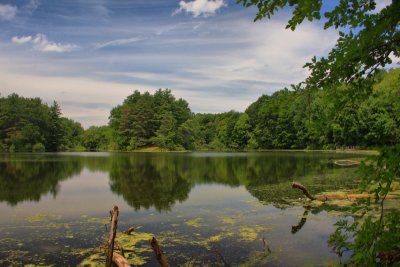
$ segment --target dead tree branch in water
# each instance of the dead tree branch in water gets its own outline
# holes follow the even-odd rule
[[[170,267],[169,263],[168,263],[167,259],[163,253],[160,247],[159,246],[158,242],[154,236],[150,241],[150,243],[156,255],[156,257],[158,261],[162,267]]]
[[[318,199],[316,198],[310,194],[306,188],[301,184],[296,182],[293,182],[292,184],[292,188],[296,188],[301,190],[305,196],[307,196],[310,200],[314,200]]]
[[[119,211],[117,206],[114,206],[113,210],[111,212],[110,210],[111,218],[111,222],[110,233],[107,245],[108,245],[107,256],[106,263],[106,267],[111,267],[113,258],[114,244],[116,234],[118,218]]]
[[[133,232],[137,230],[136,229],[140,228],[140,226],[136,227],[131,227],[127,229],[124,233],[125,234],[129,235]]]
[[[129,267],[131,266],[128,262],[125,257],[115,252],[113,252],[113,262],[119,267]]]

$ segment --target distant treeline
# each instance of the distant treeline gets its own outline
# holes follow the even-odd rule
[[[0,98],[0,151],[7,151],[11,152],[18,151],[31,151],[35,152],[50,151],[63,151],[78,148],[82,142],[83,130],[82,126],[78,123],[66,118],[61,117],[61,111],[59,105],[55,102],[50,106],[42,102],[40,98],[27,98],[21,97],[16,94],[12,94],[5,98]]]
[[[0,151],[56,151],[79,150],[97,151],[114,150],[132,151],[148,147],[157,147],[167,150],[224,150],[289,149],[329,149],[345,146],[357,146],[363,148],[369,148],[400,143],[400,68],[388,71],[381,71],[366,89],[363,82],[361,88],[350,88],[339,84],[328,88],[312,90],[289,90],[285,88],[270,95],[264,95],[248,107],[244,113],[232,111],[218,114],[193,114],[184,99],[176,99],[169,90],[158,90],[154,94],[135,92],[126,98],[122,104],[112,109],[109,124],[101,127],[93,126],[86,130],[78,123],[60,116],[60,109],[55,101],[51,106],[43,104],[39,98],[29,99],[13,94],[5,98],[0,98]]]

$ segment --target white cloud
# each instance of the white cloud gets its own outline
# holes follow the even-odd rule
[[[21,37],[15,36],[11,38],[12,43],[19,44],[30,43],[33,45],[34,49],[43,52],[68,52],[74,50],[78,48],[78,46],[74,44],[65,44],[53,42],[48,40],[46,36],[46,35],[40,33],[35,36],[23,36]]]
[[[104,43],[98,44],[94,47],[97,49],[99,49],[109,47],[125,45],[143,40],[143,38],[135,37],[131,37],[133,38],[129,38],[119,39],[115,40]]]
[[[206,17],[215,14],[217,10],[221,8],[227,4],[222,0],[195,0],[190,2],[180,1],[179,4],[179,8],[173,13],[176,14],[181,12],[192,13],[194,17],[202,16]]]
[[[324,30],[318,25],[306,22],[295,31],[285,30],[286,20],[282,18],[275,18],[267,22],[253,23],[251,19],[235,14],[226,14],[201,21],[201,26],[193,30],[200,22],[196,20],[183,23],[146,24],[130,25],[121,29],[117,27],[102,28],[101,36],[87,43],[94,44],[106,36],[112,41],[97,44],[100,48],[125,44],[124,49],[99,49],[88,52],[82,49],[62,58],[62,65],[59,57],[44,57],[39,53],[16,50],[5,43],[3,50],[0,42],[0,71],[0,88],[2,95],[14,92],[27,97],[40,97],[46,101],[56,100],[60,103],[64,116],[80,121],[85,126],[107,124],[110,108],[119,104],[136,89],[143,91],[148,90],[152,92],[159,88],[171,88],[175,97],[181,97],[187,100],[193,112],[221,112],[231,110],[244,111],[246,107],[263,94],[269,94],[292,83],[297,83],[307,78],[307,72],[302,67],[313,55],[322,56],[328,52],[337,39],[337,33],[332,30]],[[42,36],[16,36],[12,42],[28,45],[41,42]],[[144,41],[140,41],[134,36],[140,36]],[[126,44],[137,42],[134,47]],[[121,40],[118,36],[127,36]],[[97,28],[89,32],[96,32]],[[157,35],[159,29],[161,35]]]
[[[22,44],[26,43],[31,42],[33,38],[31,37],[33,36],[24,36],[20,37],[14,36],[16,37],[12,37],[11,42],[12,40],[12,43],[18,44]]]
[[[0,4],[0,20],[9,20],[13,19],[16,15],[17,11],[17,7],[7,4]]]
[[[79,121],[85,127],[92,125],[103,125],[107,124],[111,105],[111,107],[121,104],[124,98],[133,92],[133,88],[146,88],[142,85],[122,84],[117,83],[96,81],[89,78],[76,77],[48,76],[26,74],[17,74],[9,72],[4,68],[0,68],[0,81],[1,95],[4,96],[15,93],[25,97],[40,97],[44,101],[51,104],[55,100],[60,104],[63,116]],[[107,103],[107,105],[101,104],[93,108],[94,103]]]

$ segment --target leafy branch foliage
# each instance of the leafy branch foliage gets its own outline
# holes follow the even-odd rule
[[[397,136],[398,114],[397,103],[386,109],[379,104],[381,98],[376,96],[377,90],[371,92],[371,86],[380,68],[392,63],[391,56],[400,57],[400,1],[393,1],[381,10],[376,12],[376,2],[372,0],[344,0],[336,1],[332,10],[322,13],[331,1],[312,0],[236,0],[246,7],[256,6],[258,10],[255,20],[270,19],[278,10],[289,7],[294,11],[286,27],[295,30],[306,18],[310,21],[324,19],[324,29],[332,28],[339,29],[339,38],[327,57],[314,58],[303,66],[311,71],[306,80],[294,88],[309,95],[309,104],[312,95],[315,100],[309,106],[319,111],[322,115],[309,112],[308,129],[311,129],[308,137],[318,143],[359,143],[361,137],[368,142],[376,142],[376,145],[392,145],[400,143]],[[336,224],[337,229],[330,239],[330,243],[340,256],[346,250],[352,251],[351,263],[357,266],[391,265],[400,263],[400,228],[398,224],[400,217],[400,211],[384,212],[384,203],[387,195],[392,188],[392,183],[400,176],[400,145],[385,149],[368,164],[363,165],[364,178],[360,186],[362,190],[374,184],[375,205],[380,205],[380,218],[374,218],[371,212],[371,200],[361,201],[355,205],[354,212],[362,212],[363,217],[352,223],[341,221]],[[316,120],[311,117],[316,116],[328,119],[333,117],[334,121]],[[390,113],[395,110],[395,116],[390,119]],[[322,95],[332,95],[332,98],[326,98]],[[335,111],[340,116],[331,116]],[[368,100],[359,102],[360,98]],[[269,136],[267,132],[261,136]],[[396,102],[393,98],[389,103]],[[330,100],[324,103],[325,98]]]
[[[286,27],[294,30],[306,19],[310,21],[323,19],[325,29],[332,28],[339,29],[339,37],[336,44],[327,57],[318,58],[314,56],[304,67],[309,68],[311,73],[304,83],[307,88],[322,88],[334,84],[342,83],[363,82],[365,77],[371,77],[380,68],[392,63],[391,56],[400,57],[400,33],[399,29],[400,13],[400,1],[393,1],[380,11],[376,12],[376,0],[353,0],[347,1],[343,0],[337,1],[335,6],[331,10],[324,12],[330,1],[312,0],[237,0],[238,3],[242,3],[245,7],[256,6],[258,10],[255,21],[266,18],[270,19],[278,10],[290,7],[293,11],[292,16]]]
[[[353,209],[353,213],[361,214],[360,218],[356,217],[354,222],[351,223],[346,220],[342,220],[336,223],[337,229],[331,236],[328,242],[340,256],[345,250],[354,252],[349,262],[357,266],[374,266],[378,265],[389,266],[400,262],[400,211],[396,209],[387,211],[385,209],[384,204],[388,194],[391,191],[393,182],[400,179],[400,144],[392,147],[388,147],[382,150],[379,156],[372,156],[367,163],[363,162],[361,168],[363,176],[360,186],[361,191],[366,191],[373,187],[374,199],[372,203],[371,199],[361,200],[354,204]],[[376,216],[378,210],[378,216]]]

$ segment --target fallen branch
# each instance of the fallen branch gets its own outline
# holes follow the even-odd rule
[[[115,252],[113,252],[113,257],[112,259],[115,264],[119,267],[129,267],[131,266],[125,258],[121,255]]]
[[[130,235],[132,232],[137,231],[135,230],[141,226],[137,227],[131,227],[127,229],[124,233],[125,234]]]
[[[310,200],[314,200],[318,199],[316,198],[310,194],[306,188],[301,184],[299,183],[293,182],[292,184],[292,188],[296,188],[301,190],[305,196],[307,196]]]
[[[107,244],[108,246],[106,262],[106,267],[111,267],[113,258],[114,244],[116,234],[118,218],[119,211],[117,206],[114,206],[113,210],[111,212],[110,210],[111,218],[110,234],[109,239]]]
[[[156,257],[158,261],[162,267],[170,267],[169,263],[168,263],[167,259],[160,248],[158,242],[154,236],[150,241],[150,243],[156,255]]]

